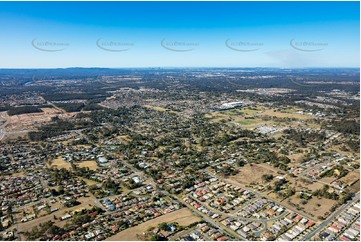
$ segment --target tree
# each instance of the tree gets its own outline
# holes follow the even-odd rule
[[[158,227],[160,227],[158,228],[165,231],[169,231],[170,230],[168,224],[164,222],[160,223]]]
[[[238,162],[238,166],[241,167],[242,167],[247,163],[242,159],[241,158]]]
[[[263,175],[262,176],[262,180],[264,180],[266,182],[272,181],[271,180],[275,177],[271,174],[265,174]]]
[[[167,239],[165,237],[158,234],[156,234],[152,236],[150,238],[151,241],[166,241]]]

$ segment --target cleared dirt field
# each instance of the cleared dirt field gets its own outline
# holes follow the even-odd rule
[[[347,175],[339,179],[338,181],[340,181],[350,186],[356,182],[360,179],[360,170],[358,169],[359,170],[349,172]]]
[[[48,115],[55,114],[59,114],[63,112],[59,110],[54,108],[41,108],[41,110],[45,113],[50,114]]]
[[[360,191],[360,180],[359,180],[351,186],[351,190],[354,192],[356,192]]]
[[[270,168],[267,168],[267,165],[265,165],[261,166],[257,164],[253,164],[253,165],[248,164],[243,167],[242,167],[237,175],[229,177],[229,180],[234,180],[241,184],[246,185],[248,185],[253,182],[262,182],[262,175],[269,174],[271,174],[275,176],[278,174]]]
[[[51,161],[51,164],[47,164],[48,167],[51,168],[55,168],[59,169],[64,168],[68,170],[71,170],[72,169],[70,163],[62,159],[64,158],[61,157],[59,157]]]
[[[335,180],[337,179],[334,177],[324,177],[319,180],[320,182],[331,183]]]
[[[70,118],[77,114],[76,112],[72,113],[63,113],[57,109],[53,108],[42,108],[43,112],[39,113],[34,113],[24,114],[9,116],[9,122],[7,126],[6,127],[6,131],[10,132],[14,131],[33,130],[35,125],[36,126],[50,122],[53,117],[57,116],[60,118]]]
[[[201,218],[195,216],[190,210],[186,208],[181,209],[176,211],[159,217],[146,222],[131,228],[124,230],[117,234],[106,239],[108,241],[138,241],[137,234],[140,234],[146,231],[148,228],[156,226],[163,222],[171,223],[172,222],[178,222],[182,226],[186,226],[191,224],[195,222],[201,221]]]
[[[99,184],[98,182],[84,178],[80,178],[88,185],[86,186],[90,186],[94,185]]]
[[[87,167],[91,170],[95,170],[94,171],[98,168],[98,166],[95,160],[89,160],[85,161],[81,161],[80,163],[76,163],[77,166],[81,168],[83,167]]]

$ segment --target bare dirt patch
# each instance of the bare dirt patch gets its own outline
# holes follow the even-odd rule
[[[85,185],[90,186],[100,184],[98,182],[84,178],[81,179],[87,184]]]
[[[137,233],[138,235],[146,231],[149,227],[154,227],[163,222],[171,223],[172,222],[178,222],[182,226],[186,226],[191,224],[195,222],[201,221],[201,218],[196,216],[187,208],[183,208],[176,211],[159,217],[146,222],[131,228],[121,231],[121,232],[106,239],[108,241],[138,241]]]
[[[355,193],[359,191],[360,191],[360,180],[359,180],[351,186],[351,187],[352,192],[356,192]]]
[[[299,164],[301,162],[305,155],[304,153],[295,153],[293,154],[287,155],[287,156],[291,161],[292,163]]]
[[[9,122],[6,127],[6,132],[23,131],[34,130],[34,127],[50,122],[53,117],[57,116],[60,118],[70,118],[77,114],[76,112],[72,113],[63,113],[57,109],[53,108],[42,108],[43,112],[39,113],[34,113],[24,114],[9,116]]]
[[[261,182],[262,182],[262,175],[269,174],[276,176],[277,174],[276,172],[269,168],[268,169],[266,165],[261,166],[257,164],[253,164],[253,165],[248,164],[243,167],[242,167],[237,175],[228,177],[230,180],[234,180],[241,184],[245,185],[249,185],[250,183]]]
[[[350,186],[357,182],[360,178],[360,173],[359,168],[358,170],[349,172],[347,175],[339,179],[338,181],[340,181]]]
[[[313,192],[319,189],[322,189],[324,185],[325,184],[317,183],[319,182],[314,182],[311,184],[304,185],[304,187],[312,191]]]
[[[59,157],[57,158],[53,160],[52,160],[50,164],[48,164],[46,165],[50,168],[55,168],[59,169],[64,168],[68,170],[69,170],[73,169],[71,168],[71,164],[63,159],[62,157]]]
[[[86,161],[81,161],[80,163],[76,163],[77,166],[81,168],[86,167],[87,167],[91,170],[95,170],[94,171],[98,169],[96,168],[99,168],[95,160],[88,160]]]
[[[334,177],[324,177],[319,180],[321,182],[327,183],[331,183],[335,180],[337,179]]]

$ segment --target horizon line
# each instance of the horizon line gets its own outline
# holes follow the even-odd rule
[[[343,67],[341,66],[327,67],[318,66],[314,67],[276,67],[266,66],[252,67],[246,66],[240,67],[228,66],[230,67],[220,66],[160,66],[138,67],[96,67],[98,66],[82,67],[73,66],[71,67],[0,67],[0,70],[11,69],[17,70],[24,69],[79,69],[163,69],[194,69],[198,68],[207,69],[217,68],[222,69],[258,69],[262,68],[271,69],[335,69],[339,68],[348,69],[360,69],[360,66],[355,67],[351,66],[347,66]]]

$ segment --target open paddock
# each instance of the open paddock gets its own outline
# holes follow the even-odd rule
[[[43,112],[37,113],[20,114],[18,115],[9,116],[9,122],[6,127],[6,131],[8,132],[17,131],[32,130],[37,126],[48,123],[50,122],[52,118],[57,116],[64,119],[70,118],[76,115],[77,114],[76,112],[72,113],[63,113],[57,109],[53,108],[42,108]]]
[[[347,175],[339,179],[338,180],[338,181],[343,182],[343,183],[349,185],[347,186],[351,186],[358,181],[359,181],[360,177],[360,171],[358,168],[357,170],[349,172]]]
[[[89,197],[82,197],[77,200],[82,204],[69,208],[65,207],[59,207],[61,208],[57,211],[47,215],[39,217],[33,220],[23,223],[19,223],[18,228],[20,233],[21,232],[30,231],[33,227],[39,225],[40,223],[44,223],[48,221],[53,221],[57,226],[61,227],[65,225],[68,220],[62,221],[60,219],[63,215],[67,213],[71,213],[73,211],[79,210],[83,208],[91,209],[92,207],[96,205],[93,198]],[[55,203],[52,207],[53,208],[58,207]],[[55,215],[56,219],[53,219]]]
[[[299,204],[299,206],[304,208],[303,212],[307,211],[307,215],[317,220],[319,216],[326,216],[326,213],[331,213],[330,211],[331,207],[337,203],[339,201],[324,198],[320,198],[313,196],[311,199],[307,200],[307,204],[301,204],[302,199],[300,199],[299,194],[299,193],[294,194],[290,199],[293,204]],[[289,205],[286,201],[287,199],[281,203],[290,206],[297,210],[296,206]]]
[[[69,170],[73,169],[71,168],[71,164],[63,159],[62,157],[57,157],[59,158],[54,159],[50,162],[51,163],[46,165],[50,168],[55,168],[59,169],[64,168],[68,170]]]
[[[77,164],[75,165],[81,168],[86,167],[87,167],[91,170],[95,170],[94,171],[98,169],[99,168],[95,160],[88,160],[86,161],[82,161],[78,163],[74,163]]]
[[[262,183],[262,176],[268,174],[266,175],[271,174],[277,177],[277,173],[272,169],[267,167],[267,165],[263,164],[262,166],[257,164],[247,164],[243,167],[241,167],[239,173],[233,176],[229,176],[229,180],[233,180],[243,185],[248,185],[251,183],[257,182]]]
[[[290,113],[286,112],[277,111],[270,109],[267,110],[259,114],[261,115],[272,116],[273,116],[281,118],[293,118],[302,120],[306,120],[314,118],[314,116],[307,114]]]
[[[202,220],[196,216],[187,208],[183,208],[173,212],[159,217],[140,224],[136,226],[122,231],[117,234],[107,238],[106,241],[139,241],[137,234],[141,234],[151,227],[157,227],[160,223],[165,222],[169,223],[176,222],[182,226],[187,226],[191,224]]]

